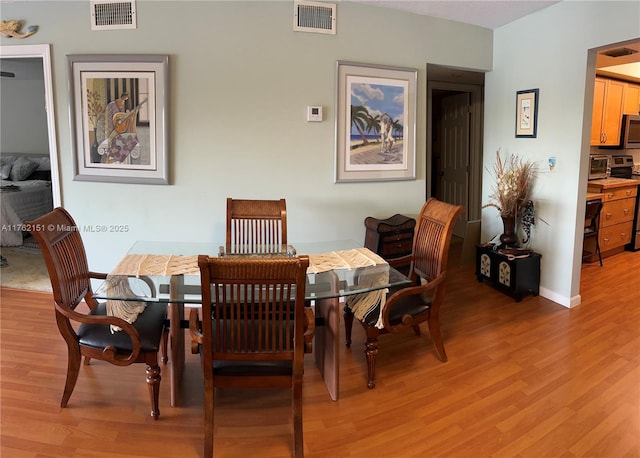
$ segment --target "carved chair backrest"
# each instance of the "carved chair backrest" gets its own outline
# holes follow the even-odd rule
[[[434,198],[430,198],[425,202],[418,217],[412,252],[412,265],[410,274],[412,279],[415,280],[420,277],[427,281],[431,281],[447,269],[448,254],[455,221],[465,208],[439,201]]]
[[[85,250],[78,227],[72,217],[65,209],[59,207],[37,219],[28,223],[31,233],[40,246],[50,278],[55,302],[61,307],[73,310],[84,299],[92,309],[96,304],[92,296],[88,264]]]
[[[205,374],[210,374],[212,360],[236,360],[251,361],[290,360],[294,362],[294,370],[302,373],[304,352],[303,339],[306,274],[310,259],[305,255],[297,257],[218,258],[202,255],[197,259],[201,271],[203,358]]]
[[[231,253],[257,253],[286,251],[287,241],[287,227],[286,204],[285,199],[275,200],[248,200],[227,198],[226,240],[226,252]]]

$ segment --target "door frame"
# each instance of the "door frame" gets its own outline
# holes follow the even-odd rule
[[[52,70],[49,44],[40,44],[36,45],[22,45],[0,46],[0,59],[40,58],[42,60],[44,85],[44,102],[46,111],[49,147],[49,154],[51,166],[51,188],[54,207],[62,206],[57,144],[57,139],[53,93]]]
[[[452,82],[446,81],[433,81],[427,80],[427,130],[426,161],[426,198],[430,197],[432,183],[434,179],[432,164],[433,153],[432,149],[433,133],[433,90],[440,90],[470,93],[470,104],[471,117],[470,122],[469,169],[468,198],[469,206],[466,210],[467,220],[479,220],[481,215],[482,197],[483,130],[484,85]]]

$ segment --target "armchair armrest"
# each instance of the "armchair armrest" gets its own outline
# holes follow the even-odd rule
[[[89,271],[88,273],[90,278],[98,279],[102,279],[103,280],[107,278],[107,273]]]
[[[304,310],[304,353],[312,353],[313,349],[313,341],[315,334],[315,315],[313,310],[309,307],[305,307]]]
[[[191,350],[192,354],[199,354],[199,347],[203,342],[202,328],[202,324],[199,317],[198,309],[192,308],[190,312],[189,319],[189,330],[192,340],[191,346]]]
[[[126,333],[130,339],[132,351],[127,354],[118,354],[116,350],[113,346],[108,346],[103,349],[104,360],[116,365],[123,366],[129,365],[135,362],[140,352],[140,337],[138,332],[134,326],[126,321],[118,317],[103,315],[95,315],[80,313],[74,310],[67,309],[54,301],[54,306],[59,313],[65,316],[70,320],[80,323],[102,325],[106,326],[113,325],[121,328],[121,332]]]
[[[382,314],[382,318],[385,328],[390,332],[399,332],[405,327],[412,324],[410,322],[413,317],[406,315],[402,317],[402,325],[393,326],[390,322],[390,317],[391,311],[394,306],[400,299],[408,296],[417,295],[426,296],[430,298],[433,304],[437,298],[433,296],[438,294],[441,286],[444,286],[444,281],[446,277],[446,272],[443,272],[432,280],[425,284],[417,286],[412,286],[398,290],[388,297]]]

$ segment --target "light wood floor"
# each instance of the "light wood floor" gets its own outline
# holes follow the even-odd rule
[[[342,350],[342,399],[331,402],[311,358],[307,356],[304,386],[304,448],[307,457],[639,457],[640,452],[640,253],[624,253],[605,259],[604,269],[594,264],[583,267],[582,305],[570,310],[542,298],[526,297],[520,304],[474,279],[472,266],[460,267],[451,259],[446,303],[442,312],[443,334],[449,361],[443,364],[436,358],[426,329],[420,338],[410,333],[381,337],[376,389],[367,390],[363,330],[355,325],[353,348]],[[1,380],[1,457],[202,457],[202,378],[197,357],[189,355],[183,388],[186,406],[170,408],[167,378],[162,383],[160,420],[151,420],[143,366],[121,368],[98,362],[83,368],[67,409],[59,408],[66,368],[66,348],[56,328],[49,294],[1,289]],[[217,457],[290,457],[289,395],[285,392],[221,390],[217,394],[215,444]]]

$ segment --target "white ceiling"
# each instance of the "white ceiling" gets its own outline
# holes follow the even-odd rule
[[[491,29],[494,29],[547,7],[559,1],[527,0],[512,0],[508,1],[502,0],[435,0],[348,0],[354,2],[400,10],[417,14],[447,19]]]
[[[436,17],[492,29],[498,28],[511,22],[548,7],[560,1],[530,0],[344,0],[386,8],[394,9],[416,14]],[[640,39],[632,43],[628,43],[624,45],[638,52],[634,55],[621,58],[601,61],[599,56],[597,67],[599,71],[631,79],[640,82]]]

